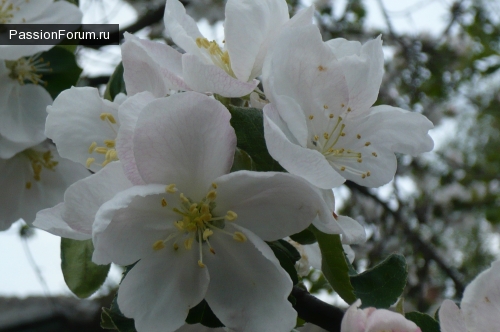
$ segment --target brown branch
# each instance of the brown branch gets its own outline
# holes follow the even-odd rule
[[[302,288],[294,286],[291,294],[295,297],[296,301],[294,308],[297,312],[299,317],[330,332],[340,332],[342,319],[344,314],[343,310],[326,303],[318,299]]]

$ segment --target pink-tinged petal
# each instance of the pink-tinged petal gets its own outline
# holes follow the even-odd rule
[[[345,216],[338,215],[336,219],[337,223],[338,223],[342,230],[342,244],[360,244],[366,242],[366,233],[364,227],[355,220],[349,217]]]
[[[25,152],[20,153],[8,160],[0,160],[0,186],[9,190],[0,190],[0,212],[1,220],[10,223],[22,218],[31,225],[38,211],[54,206],[63,201],[63,196],[65,191],[70,185],[79,180],[88,176],[89,172],[82,166],[66,159],[60,158],[55,148],[46,143],[40,145],[32,148],[32,150],[37,151],[41,154],[50,150],[52,156],[52,160],[59,163],[51,170],[44,168],[41,169],[39,180],[35,179],[31,162]]]
[[[180,1],[176,0],[168,0],[166,4],[164,19],[164,23],[168,33],[174,42],[186,52],[202,57],[203,56],[199,48],[196,44],[196,38],[204,38],[200,32],[195,21],[190,16],[186,14],[186,10]]]
[[[183,72],[184,80],[191,89],[198,92],[207,93],[215,93],[225,97],[240,97],[250,94],[257,86],[259,82],[258,80],[252,80],[251,82],[241,81],[231,76],[223,70],[215,65],[203,63],[198,56],[191,54],[185,54],[182,56]]]
[[[300,232],[308,226],[318,214],[328,215],[329,211],[325,207],[322,198],[309,183],[301,178],[284,173],[239,171],[222,176],[214,181],[217,185],[217,205],[213,211],[215,215],[224,216],[228,210],[235,212],[238,216],[234,222],[240,226],[250,230],[258,236],[267,241],[272,241],[280,239],[286,236]]]
[[[273,105],[269,104],[264,107],[264,133],[268,150],[272,157],[279,162],[281,166],[291,173],[302,177],[319,188],[328,189],[339,186],[345,181],[330,165],[324,156],[316,150],[305,148],[291,142],[277,125],[273,119],[278,119],[279,115]]]
[[[184,324],[190,308],[194,307],[204,298],[209,282],[208,268],[200,268],[197,263],[198,258],[196,250],[186,250],[182,248],[176,251],[171,248],[164,248],[143,258],[129,271],[120,285],[117,299],[119,307],[126,317],[134,318],[137,331],[158,332],[166,332],[175,331]]]
[[[65,203],[59,203],[59,204],[51,208],[39,211],[36,215],[36,218],[33,224],[36,227],[44,230],[50,233],[61,237],[68,238],[76,240],[86,240],[91,239],[91,232],[87,233],[78,231],[71,228],[63,219],[62,214],[65,209]]]
[[[383,309],[368,308],[363,310],[369,310],[368,318],[366,324],[366,332],[377,332],[386,330],[390,331],[407,332],[421,332],[421,329],[413,322],[407,319],[402,315],[398,313]],[[370,309],[373,310],[370,313]]]
[[[189,197],[196,201],[200,200],[205,196],[210,185],[214,179],[229,172],[233,161],[236,144],[236,136],[234,130],[230,125],[230,113],[221,103],[207,96],[193,92],[186,92],[153,101],[146,106],[139,116],[135,131],[133,146],[137,168],[143,180],[147,183],[175,184]]]
[[[227,224],[224,230],[231,232],[237,231],[243,233],[248,241],[242,242],[236,241],[230,236],[214,230],[214,234],[210,238],[210,242],[216,254],[204,254],[203,260],[209,271],[211,279],[205,299],[215,314],[225,326],[234,331],[263,331],[288,332],[294,327],[296,319],[296,313],[287,298],[291,291],[293,286],[289,277],[279,264],[268,246],[258,237],[250,231],[232,224]]]
[[[2,107],[0,110],[0,134],[11,141],[16,142],[32,142],[34,144],[41,141],[45,138],[44,133],[45,120],[47,115],[46,111],[46,107],[52,103],[52,99],[47,91],[42,86],[31,84],[21,85],[16,81],[2,75],[1,78],[6,80],[0,84],[0,103]]]
[[[225,28],[225,45],[230,56],[232,69],[238,79],[245,82],[257,76],[260,72],[265,55],[270,42],[275,39],[281,28],[289,19],[288,7],[286,2],[279,0],[229,0],[226,5],[225,12],[226,18],[224,26]],[[256,67],[255,73],[251,76],[254,67]]]
[[[149,91],[156,97],[165,97],[172,90],[190,90],[182,78],[182,54],[168,45],[143,39],[138,38],[131,34],[125,32],[125,43],[121,46],[124,71],[124,79],[128,95],[131,96],[137,93],[145,91]]]
[[[140,185],[145,184],[138,171],[133,151],[133,137],[138,117],[143,108],[150,102],[154,100],[154,96],[150,93],[146,91],[134,95],[126,100],[120,105],[118,113],[120,124],[120,126],[116,140],[116,149],[126,175],[131,182],[135,185]]]
[[[450,300],[444,300],[439,310],[439,319],[441,332],[467,332],[467,330],[464,319],[460,310],[454,302]]]
[[[164,185],[149,184],[144,186],[135,186],[120,192],[101,206],[96,215],[93,227],[93,238],[94,248],[93,261],[98,264],[107,264],[111,262],[121,265],[129,265],[154,252],[153,245],[157,240],[164,240],[175,230],[173,222],[178,219],[178,215],[168,208],[162,206],[162,199],[167,198]]]
[[[364,310],[358,309],[361,304],[361,300],[358,300],[351,305],[345,313],[342,320],[341,327],[341,332],[365,332],[366,323],[367,317],[367,312]]]
[[[496,260],[491,267],[481,273],[466,287],[461,303],[461,308],[468,331],[496,331],[500,325],[500,261]]]
[[[89,169],[95,172],[102,168],[101,164],[105,161],[105,154],[89,153],[89,149],[92,143],[96,142],[97,146],[105,147],[104,140],[114,140],[119,124],[113,125],[107,121],[103,121],[100,117],[102,113],[111,113],[116,120],[118,120],[118,104],[105,100],[101,98],[97,89],[89,87],[73,87],[60,93],[52,105],[46,108],[48,113],[45,130],[45,134],[54,141],[57,146],[59,153],[64,157],[81,164],[85,166],[88,158],[94,158],[95,162],[90,165]]]
[[[360,56],[361,54],[361,50],[362,46],[360,42],[356,41],[350,41],[343,38],[336,38],[325,42],[325,44],[329,46],[331,50],[334,54],[337,59],[340,59],[344,57],[353,55]]]

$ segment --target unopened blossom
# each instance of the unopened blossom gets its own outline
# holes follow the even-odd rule
[[[76,181],[88,176],[88,171],[76,163],[60,158],[54,146],[45,142],[21,152],[9,159],[0,159],[0,187],[6,190],[0,190],[0,230],[5,230],[14,222],[21,218],[30,224],[35,220],[35,215],[39,210],[54,206],[63,200],[63,195],[67,187]]]
[[[167,0],[164,19],[166,28],[173,41],[184,50],[184,54],[167,45],[140,39],[131,35],[126,35],[126,41],[122,47],[122,53],[127,90],[130,95],[146,90],[151,92],[157,97],[164,97],[172,90],[190,90],[206,93],[215,93],[225,97],[240,97],[250,94],[260,82],[255,79],[261,72],[264,59],[270,46],[285,27],[312,24],[313,7],[299,13],[290,20],[286,0],[228,0],[225,10],[225,41],[223,47],[215,41],[210,41],[202,35],[193,19],[187,15],[184,6],[177,0]]]
[[[442,332],[471,332],[498,331],[500,324],[500,261],[496,260],[491,267],[478,275],[465,289],[459,309],[452,300],[445,300],[439,310],[439,315],[440,327]]]
[[[318,214],[322,218],[331,218],[316,190],[302,179],[285,173],[240,171],[228,174],[232,164],[236,143],[234,129],[229,125],[230,113],[218,101],[191,91],[151,101],[141,110],[131,137],[133,154],[131,159],[120,159],[121,164],[134,163],[135,176],[141,177],[144,185],[137,185],[120,192],[98,209],[93,227],[94,262],[101,264],[114,263],[128,265],[136,263],[121,282],[117,300],[121,311],[128,317],[134,318],[137,331],[174,331],[183,325],[189,310],[204,298],[215,314],[225,326],[236,331],[290,331],[296,323],[296,314],[287,298],[292,288],[292,282],[264,241],[273,241],[302,230],[310,224]]]
[[[312,26],[292,28],[285,30],[276,42],[264,69],[264,87],[266,95],[271,103],[265,106],[265,136],[269,153],[290,173],[301,176],[320,188],[332,188],[340,185],[347,179],[364,186],[377,187],[389,182],[394,176],[396,169],[395,151],[413,155],[432,150],[433,142],[427,132],[434,126],[425,116],[386,105],[371,107],[376,101],[383,74],[383,60],[382,43],[380,37],[363,44],[338,38],[323,43],[318,27]]]
[[[407,320],[403,315],[388,310],[371,307],[363,309],[359,309],[362,300],[358,300],[351,305],[344,315],[341,325],[341,332],[379,332],[386,331],[409,332],[421,332],[421,330],[413,321]]]
[[[78,7],[66,1],[42,0],[0,0],[0,24],[59,24],[63,23],[68,24],[81,24],[82,14]],[[22,57],[34,55],[36,53],[46,51],[53,47],[53,45],[0,45],[0,59],[11,60],[17,61]]]

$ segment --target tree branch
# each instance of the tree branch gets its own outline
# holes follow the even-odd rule
[[[344,314],[343,310],[326,303],[318,299],[302,288],[294,286],[291,294],[295,297],[296,301],[294,308],[297,312],[299,317],[330,332],[340,332],[342,319]]]

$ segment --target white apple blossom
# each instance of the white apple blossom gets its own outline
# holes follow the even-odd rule
[[[122,281],[118,293],[118,305],[125,316],[134,318],[138,331],[174,331],[182,326],[189,310],[204,298],[224,325],[236,331],[290,331],[295,325],[296,313],[287,299],[292,287],[290,279],[264,241],[273,241],[306,228],[318,214],[323,218],[332,218],[317,191],[301,178],[282,173],[241,171],[227,174],[232,165],[237,136],[229,123],[230,113],[220,103],[204,95],[192,91],[150,101],[139,114],[132,137],[132,159],[120,159],[122,164],[135,163],[132,168],[144,183],[122,191],[99,208],[93,227],[94,263],[105,264],[112,262],[122,265],[136,264]]]
[[[0,0],[0,24],[59,24],[63,23],[68,24],[77,24],[81,23],[82,15],[78,7],[65,1],[43,0]],[[53,47],[53,45],[0,45],[0,59],[11,60],[17,60],[22,57],[34,55],[36,53],[45,51]]]
[[[4,230],[21,217],[30,225],[35,218],[35,214],[40,210],[56,205],[63,200],[63,195],[66,188],[76,181],[88,176],[88,170],[68,160],[60,158],[53,146],[45,142],[25,150],[6,160],[0,158],[0,187],[9,189],[0,191],[0,230]]]
[[[164,19],[167,30],[174,42],[187,53],[182,54],[170,46],[140,39],[131,35],[126,35],[126,41],[122,47],[122,53],[127,91],[131,95],[146,90],[151,92],[157,97],[164,97],[172,90],[192,90],[204,93],[215,93],[225,97],[240,97],[250,94],[260,81],[254,80],[261,72],[264,59],[270,46],[285,27],[312,24],[313,7],[300,12],[291,19],[289,19],[287,2],[283,0],[229,0],[226,5],[225,42],[223,49],[214,41],[207,40],[200,32],[194,20],[186,14],[185,7],[177,0],[167,0]]]
[[[460,308],[451,300],[445,300],[439,310],[440,327],[442,332],[471,332],[498,331],[500,324],[500,261],[494,261],[491,267],[478,275],[465,289]]]
[[[264,68],[264,84],[265,92],[271,103],[265,106],[265,137],[269,153],[289,172],[303,177],[318,187],[327,189],[338,186],[348,179],[361,185],[375,187],[383,185],[392,179],[396,170],[396,160],[394,151],[413,155],[432,150],[433,142],[427,132],[433,127],[432,123],[422,115],[386,105],[371,107],[376,101],[383,74],[383,55],[380,37],[365,44],[338,39],[323,42],[318,28],[312,25],[287,29],[276,42]]]
[[[344,315],[341,325],[341,332],[371,332],[386,331],[409,332],[421,332],[421,329],[413,322],[406,319],[403,315],[384,309],[377,309],[372,307],[363,309],[358,309],[361,304],[361,300],[356,300],[349,308]]]

